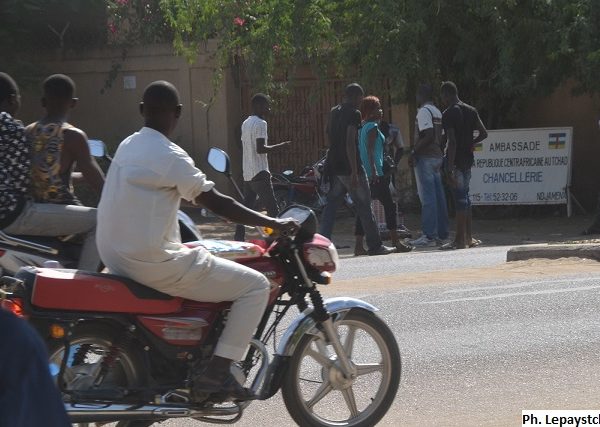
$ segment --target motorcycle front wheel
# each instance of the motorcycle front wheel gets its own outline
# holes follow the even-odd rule
[[[387,412],[394,400],[399,386],[401,371],[401,362],[399,350],[394,335],[386,324],[378,317],[372,313],[362,309],[352,309],[345,317],[334,324],[344,348],[352,364],[352,378],[347,378],[343,375],[332,347],[327,344],[321,335],[305,335],[300,341],[291,359],[282,387],[282,393],[285,404],[291,416],[298,425],[316,427],[344,426],[353,427],[375,426]]]

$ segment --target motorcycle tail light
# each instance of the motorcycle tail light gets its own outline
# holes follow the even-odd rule
[[[316,233],[312,241],[304,244],[304,257],[307,263],[316,269],[320,272],[327,272],[331,273],[336,271],[339,258],[337,251],[333,243],[328,239]]]
[[[17,316],[23,318],[25,316],[23,308],[23,300],[20,298],[13,298],[11,299],[4,299],[0,300],[0,308],[11,312]]]
[[[4,255],[6,251],[1,249],[0,250],[0,257],[4,256]]]

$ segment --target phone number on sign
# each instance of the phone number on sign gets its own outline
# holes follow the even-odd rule
[[[518,193],[509,193],[503,192],[505,193],[476,193],[471,195],[472,202],[511,202],[518,201]]]

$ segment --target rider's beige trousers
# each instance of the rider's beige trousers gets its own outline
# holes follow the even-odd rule
[[[241,360],[245,353],[249,342],[266,308],[270,286],[268,279],[262,274],[250,268],[237,263],[210,255],[205,263],[194,265],[178,282],[177,286],[160,290],[171,295],[178,296],[196,301],[213,302],[234,301],[225,326],[216,348],[215,355],[236,361]]]
[[[97,271],[100,261],[96,243],[95,231],[96,227],[96,208],[73,205],[65,205],[45,203],[34,203],[28,200],[22,212],[13,223],[3,230],[7,234],[39,236],[65,236],[77,234],[85,234],[85,240],[78,265],[78,269],[93,271]]]

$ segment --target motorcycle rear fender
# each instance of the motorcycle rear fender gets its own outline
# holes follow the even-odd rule
[[[277,349],[277,355],[283,357],[289,357],[293,355],[302,337],[307,334],[315,335],[320,332],[316,327],[316,321],[309,315],[313,312],[313,307],[309,307],[293,320],[283,336]],[[325,300],[324,304],[328,312],[333,316],[334,320],[341,320],[351,309],[358,308],[363,309],[374,313],[380,310],[378,308],[364,301],[358,299],[346,297],[337,297]]]

